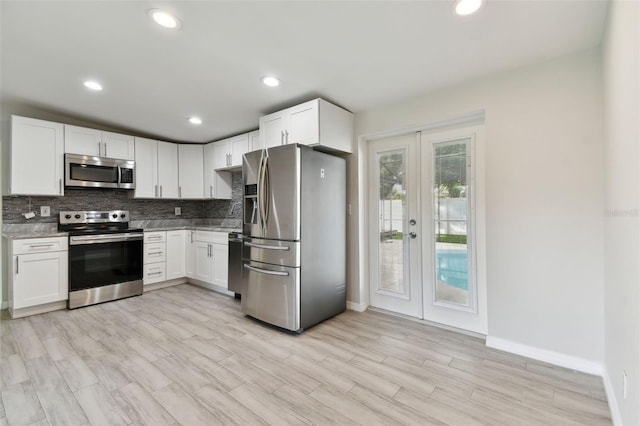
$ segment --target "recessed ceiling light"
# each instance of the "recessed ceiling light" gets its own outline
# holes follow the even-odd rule
[[[103,89],[102,85],[99,83],[95,81],[91,80],[88,80],[84,82],[84,86],[92,90],[97,91],[102,91]]]
[[[456,14],[459,15],[464,16],[472,14],[479,10],[483,4],[483,0],[454,0],[454,9]]]
[[[280,85],[280,80],[275,77],[271,76],[266,76],[262,78],[263,85],[264,84],[270,87],[275,87]]]
[[[177,29],[180,25],[180,21],[175,17],[169,13],[165,11],[158,9],[153,9],[148,12],[149,15],[155,22],[163,27],[171,29]]]
[[[191,124],[198,125],[202,124],[202,120],[198,117],[195,116],[191,117],[188,120]]]

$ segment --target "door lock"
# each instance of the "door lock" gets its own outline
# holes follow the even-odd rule
[[[409,222],[410,225],[416,225],[416,221],[415,219],[411,219]]]

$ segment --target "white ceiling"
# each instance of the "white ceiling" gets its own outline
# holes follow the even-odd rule
[[[476,16],[458,17],[451,12],[451,1],[253,2],[173,1],[5,1],[0,1],[0,95],[5,104],[33,105],[43,110],[162,139],[189,142],[205,142],[257,128],[259,116],[319,96],[356,112],[487,74],[593,47],[600,44],[607,7],[606,1],[490,0]],[[183,24],[178,32],[157,27],[147,16],[147,10],[157,7],[174,12]],[[104,91],[90,94],[81,84],[87,78],[95,78],[104,84]],[[275,74],[283,81],[279,88],[268,88],[259,81],[261,75]],[[197,127],[186,122],[189,115],[199,115],[205,122]]]

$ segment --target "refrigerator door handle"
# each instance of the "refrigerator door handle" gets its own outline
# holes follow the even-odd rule
[[[263,249],[270,250],[290,251],[290,247],[286,246],[276,246],[260,244],[255,243],[245,242],[245,246]]]
[[[264,225],[265,229],[263,235],[266,236],[267,226],[269,219],[270,188],[269,169],[269,164],[268,157],[265,157],[264,166],[264,182],[263,186],[264,190],[264,196],[263,200],[264,208]]]
[[[266,275],[285,276],[289,276],[289,272],[279,271],[275,271],[267,270],[251,266],[247,264],[245,264],[242,266],[246,269],[259,273],[268,274]]]

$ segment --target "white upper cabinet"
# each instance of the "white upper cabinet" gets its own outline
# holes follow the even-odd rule
[[[223,169],[233,169],[242,167],[242,157],[244,153],[248,152],[249,148],[249,133],[214,142],[215,160],[214,167],[218,170]]]
[[[201,199],[204,197],[203,150],[203,145],[181,145],[178,146],[179,150],[179,195],[181,199]]]
[[[136,178],[136,185],[134,193],[134,198],[154,198],[179,199],[178,170],[178,145],[171,143],[142,138],[135,137],[135,144]]]
[[[353,114],[322,99],[316,99],[260,118],[260,136],[263,147],[267,148],[284,144],[295,143],[323,147],[330,150],[350,153],[353,135]]]
[[[268,148],[278,146],[285,143],[285,138],[287,111],[286,110],[268,115],[260,118],[259,122],[260,128],[259,133],[260,131],[261,148]]]
[[[135,155],[134,150],[134,137],[122,134],[69,125],[64,125],[65,133],[65,153],[104,157],[121,159],[134,160]]]
[[[213,199],[231,199],[231,172],[227,171],[219,171],[215,169],[216,155],[218,151],[216,147],[217,142],[204,145],[204,198]]]
[[[135,169],[136,178],[134,196],[136,198],[154,198],[158,197],[158,160],[157,141],[149,139],[135,137],[135,153],[136,171]]]
[[[10,185],[8,189],[8,195],[37,195],[60,196],[64,195],[63,183],[64,175],[64,124],[16,116],[11,116],[11,131],[10,156],[11,160]]]
[[[179,194],[178,149],[178,145],[173,143],[158,141],[158,185],[159,189],[158,194],[158,198],[179,199]]]
[[[251,152],[262,148],[261,142],[260,139],[260,133],[259,129],[249,133],[249,147],[248,152]]]

